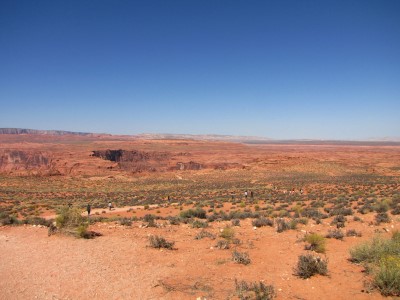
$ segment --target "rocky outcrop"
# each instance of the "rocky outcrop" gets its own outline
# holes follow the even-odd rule
[[[166,152],[147,152],[143,151],[133,150],[132,151],[119,149],[120,150],[98,150],[92,151],[92,156],[97,157],[117,163],[119,168],[125,170],[135,172],[152,171],[165,171],[168,167],[169,161],[171,157],[171,154]]]
[[[51,158],[49,158],[48,154],[43,152],[35,151],[6,150],[0,152],[0,170],[4,172],[23,171],[31,170],[40,171],[50,171],[51,167]]]

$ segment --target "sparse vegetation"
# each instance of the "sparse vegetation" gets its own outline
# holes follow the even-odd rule
[[[398,232],[394,232],[391,239],[384,239],[378,236],[369,241],[359,245],[350,250],[351,260],[354,262],[363,264],[367,272],[373,276],[372,285],[380,291],[384,296],[400,296],[400,235]]]

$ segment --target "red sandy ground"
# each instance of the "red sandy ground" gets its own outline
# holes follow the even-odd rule
[[[215,248],[216,240],[209,239],[195,240],[194,238],[201,229],[194,229],[185,224],[177,225],[164,225],[160,228],[143,228],[141,222],[135,222],[130,228],[112,223],[100,223],[92,225],[91,229],[104,235],[93,240],[87,240],[59,235],[48,237],[46,228],[28,226],[0,228],[0,247],[2,254],[0,261],[0,299],[194,299],[201,297],[208,299],[236,299],[234,280],[261,281],[267,284],[273,284],[277,292],[277,299],[383,299],[379,292],[363,293],[366,277],[362,267],[349,262],[349,248],[372,237],[377,229],[387,238],[391,234],[383,230],[384,226],[390,231],[400,229],[398,220],[382,226],[369,226],[372,216],[364,216],[364,223],[349,221],[345,229],[355,229],[363,233],[363,237],[345,237],[343,241],[328,239],[327,252],[329,276],[315,276],[307,280],[301,279],[292,274],[299,255],[304,253],[304,242],[300,241],[306,230],[326,234],[331,227],[327,218],[322,225],[314,225],[312,220],[308,225],[300,225],[298,230],[292,230],[277,234],[276,228],[264,227],[254,230],[250,219],[242,220],[240,227],[234,227],[236,235],[243,242],[237,249],[249,253],[252,262],[247,266],[236,264],[230,259],[233,249],[221,250]],[[160,235],[171,241],[175,241],[176,250],[159,250],[147,247],[149,235]],[[214,222],[206,230],[218,235],[227,222]]]

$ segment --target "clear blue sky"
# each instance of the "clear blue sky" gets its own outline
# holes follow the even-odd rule
[[[68,130],[119,134],[154,133],[172,133],[254,135],[281,139],[300,138],[343,139],[364,139],[372,137],[400,136],[400,1],[343,0],[339,1],[217,1],[213,0],[153,1],[84,1],[40,1],[1,0],[0,5],[0,127]]]

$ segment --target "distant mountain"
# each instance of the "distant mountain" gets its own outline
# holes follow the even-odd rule
[[[240,142],[257,142],[255,141],[263,142],[272,141],[272,139],[267,138],[263,137],[251,136],[242,136],[222,135],[218,135],[214,134],[206,135],[182,134],[156,134],[146,133],[137,135],[138,138],[147,139],[190,139],[194,140],[217,141]]]
[[[63,131],[59,130],[37,130],[31,129],[11,128],[0,128],[0,134],[18,134],[16,135],[23,134],[46,135],[53,135],[57,136],[64,135],[72,135],[87,136],[92,135],[92,133],[80,132]]]

